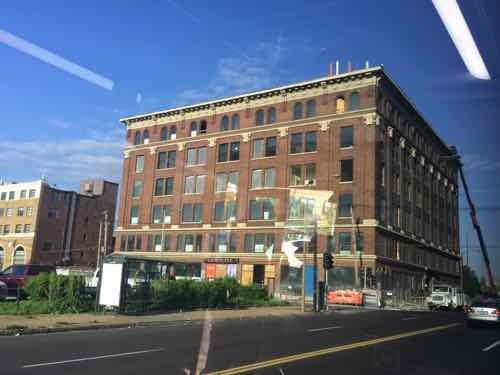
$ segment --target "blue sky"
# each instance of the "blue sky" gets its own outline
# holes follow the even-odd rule
[[[458,1],[492,77],[492,81],[480,81],[471,78],[430,1],[419,0],[409,1],[388,0],[348,2],[344,1],[270,1],[249,2],[215,1],[209,2],[173,0],[169,1],[96,1],[74,2],[52,1],[43,4],[33,1],[1,2],[0,7],[0,29],[16,35],[113,80],[114,88],[110,92],[0,43],[0,101],[1,105],[0,176],[8,180],[28,180],[47,175],[51,183],[67,188],[76,188],[79,178],[102,176],[118,182],[120,177],[124,130],[118,121],[119,117],[326,75],[329,62],[340,60],[345,71],[347,60],[351,60],[355,69],[362,67],[367,59],[373,65],[383,64],[424,116],[448,143],[457,145],[466,163],[466,170],[495,269],[496,278],[500,279],[499,187],[500,161],[498,147],[500,108],[500,30],[495,21],[500,15],[496,0]],[[461,227],[463,244],[468,231],[471,245],[470,258],[473,266],[481,272],[481,262],[467,211],[462,209]]]

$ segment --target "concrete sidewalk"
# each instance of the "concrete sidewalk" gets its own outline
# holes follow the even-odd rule
[[[54,315],[50,314],[30,315],[0,315],[0,335],[45,333],[78,330],[86,330],[104,328],[114,328],[144,326],[177,324],[185,322],[205,320],[206,310],[197,310],[184,312],[151,315],[135,316],[108,314],[68,314]],[[231,310],[210,310],[210,316],[213,320],[228,319],[238,319],[277,316],[304,315],[309,313],[302,313],[299,306],[284,306],[282,307],[268,307]]]

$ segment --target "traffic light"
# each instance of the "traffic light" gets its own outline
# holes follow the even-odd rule
[[[323,255],[323,265],[324,269],[328,270],[332,268],[333,268],[334,263],[333,262],[333,256],[331,253],[327,252],[326,251]]]

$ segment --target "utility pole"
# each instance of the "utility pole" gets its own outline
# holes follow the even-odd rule
[[[317,243],[318,245],[317,236],[318,231],[317,228],[318,228],[317,223],[317,218],[315,218],[314,227],[313,237],[311,240],[311,244],[314,250],[313,255],[313,287],[314,285],[313,294],[313,310],[314,312],[318,312],[318,291],[317,268]]]
[[[106,255],[108,243],[108,210],[104,211],[104,215],[105,219],[104,224],[104,243],[103,250],[104,248],[103,254],[103,258],[105,254]]]
[[[97,248],[97,257],[96,268],[99,267],[100,263],[101,242],[103,223],[101,219],[99,222],[99,234]]]

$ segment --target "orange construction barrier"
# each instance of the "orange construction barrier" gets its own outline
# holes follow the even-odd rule
[[[341,304],[358,305],[362,305],[363,298],[362,293],[357,291],[351,290],[337,290],[328,292],[328,298],[327,296],[328,303],[333,304]]]

